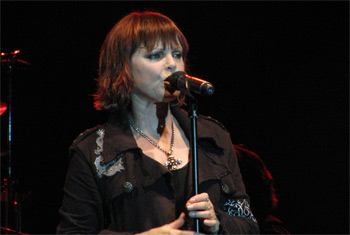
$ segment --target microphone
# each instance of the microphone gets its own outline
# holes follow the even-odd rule
[[[211,95],[213,94],[215,90],[212,84],[209,82],[202,79],[191,76],[190,76],[184,72],[180,71],[174,73],[164,80],[168,81],[173,89],[182,91],[191,96],[193,92],[194,93],[202,95]]]

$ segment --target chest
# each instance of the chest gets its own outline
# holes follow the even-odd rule
[[[143,153],[144,154],[149,157],[156,161],[162,165],[165,165],[169,160],[169,155],[172,155],[176,160],[180,160],[181,164],[177,167],[181,168],[189,162],[190,153],[189,142],[183,132],[180,129],[176,128],[174,134],[175,134],[173,143],[171,140],[171,136],[167,135],[161,136],[158,140],[150,137],[146,138],[141,136],[134,132],[134,137],[139,148],[141,148]]]
[[[136,230],[138,232],[147,230],[153,227],[157,227],[170,222],[176,219],[178,205],[176,192],[172,186],[172,178],[170,173],[162,166],[148,156],[143,155],[148,152],[144,150],[142,155],[140,152],[130,152],[125,154],[122,159],[125,170],[121,171],[110,177],[105,177],[102,179],[104,187],[104,192],[107,192],[105,200],[106,204],[106,211],[109,215],[110,220],[106,223],[117,231],[132,231]],[[219,177],[229,173],[219,167],[216,162],[209,161],[209,160],[201,148],[198,152],[200,161],[200,192],[208,192],[213,203],[219,206],[222,186]],[[187,180],[185,197],[181,205],[184,206],[188,198],[191,195],[192,185],[191,173]],[[188,156],[188,149],[186,153]]]

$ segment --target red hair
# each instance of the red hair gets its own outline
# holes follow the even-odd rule
[[[159,13],[146,11],[144,12],[132,12],[123,18],[111,29],[102,45],[99,62],[99,69],[98,88],[96,94],[94,95],[95,101],[94,105],[97,110],[115,110],[127,107],[130,101],[130,95],[133,85],[133,78],[131,74],[130,61],[132,55],[141,45],[145,46],[147,50],[151,51],[158,42],[163,42],[163,46],[168,45],[173,46],[179,43],[183,50],[183,58],[185,63],[189,47],[186,39],[182,33],[172,20]]]

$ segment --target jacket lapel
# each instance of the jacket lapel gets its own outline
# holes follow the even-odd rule
[[[216,179],[224,175],[228,174],[228,170],[225,163],[223,161],[224,148],[220,142],[219,144],[216,140],[222,139],[217,136],[217,132],[213,132],[206,124],[211,121],[201,121],[205,118],[198,118],[197,123],[197,128],[198,168],[198,178],[200,183],[207,180],[212,179]],[[172,113],[179,123],[184,131],[187,138],[190,140],[191,134],[191,121],[188,117],[188,113],[183,110],[176,107],[172,107]],[[190,160],[190,172],[189,177],[192,185],[193,162],[194,161]],[[207,151],[208,148],[211,151]]]

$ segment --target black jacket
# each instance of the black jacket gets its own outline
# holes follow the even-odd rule
[[[57,229],[57,233],[85,233],[89,234],[117,232],[127,234],[142,232],[171,222],[176,219],[174,190],[171,183],[172,172],[156,161],[144,155],[134,139],[124,111],[111,115],[107,123],[84,132],[76,139],[70,149],[71,160],[64,189],[65,194],[62,206],[59,211],[61,221]],[[222,125],[213,119],[199,116],[198,121],[198,142],[199,191],[208,193],[221,224],[220,234],[239,234],[258,233],[258,225],[249,207],[249,200],[243,185],[235,153],[233,149],[229,134]],[[180,124],[188,139],[190,138],[190,120],[185,112],[177,108],[172,108],[172,114]],[[193,195],[191,174],[189,174],[188,191],[187,199]],[[193,166],[190,161],[190,172]],[[191,226],[191,222],[189,222],[187,226]]]

